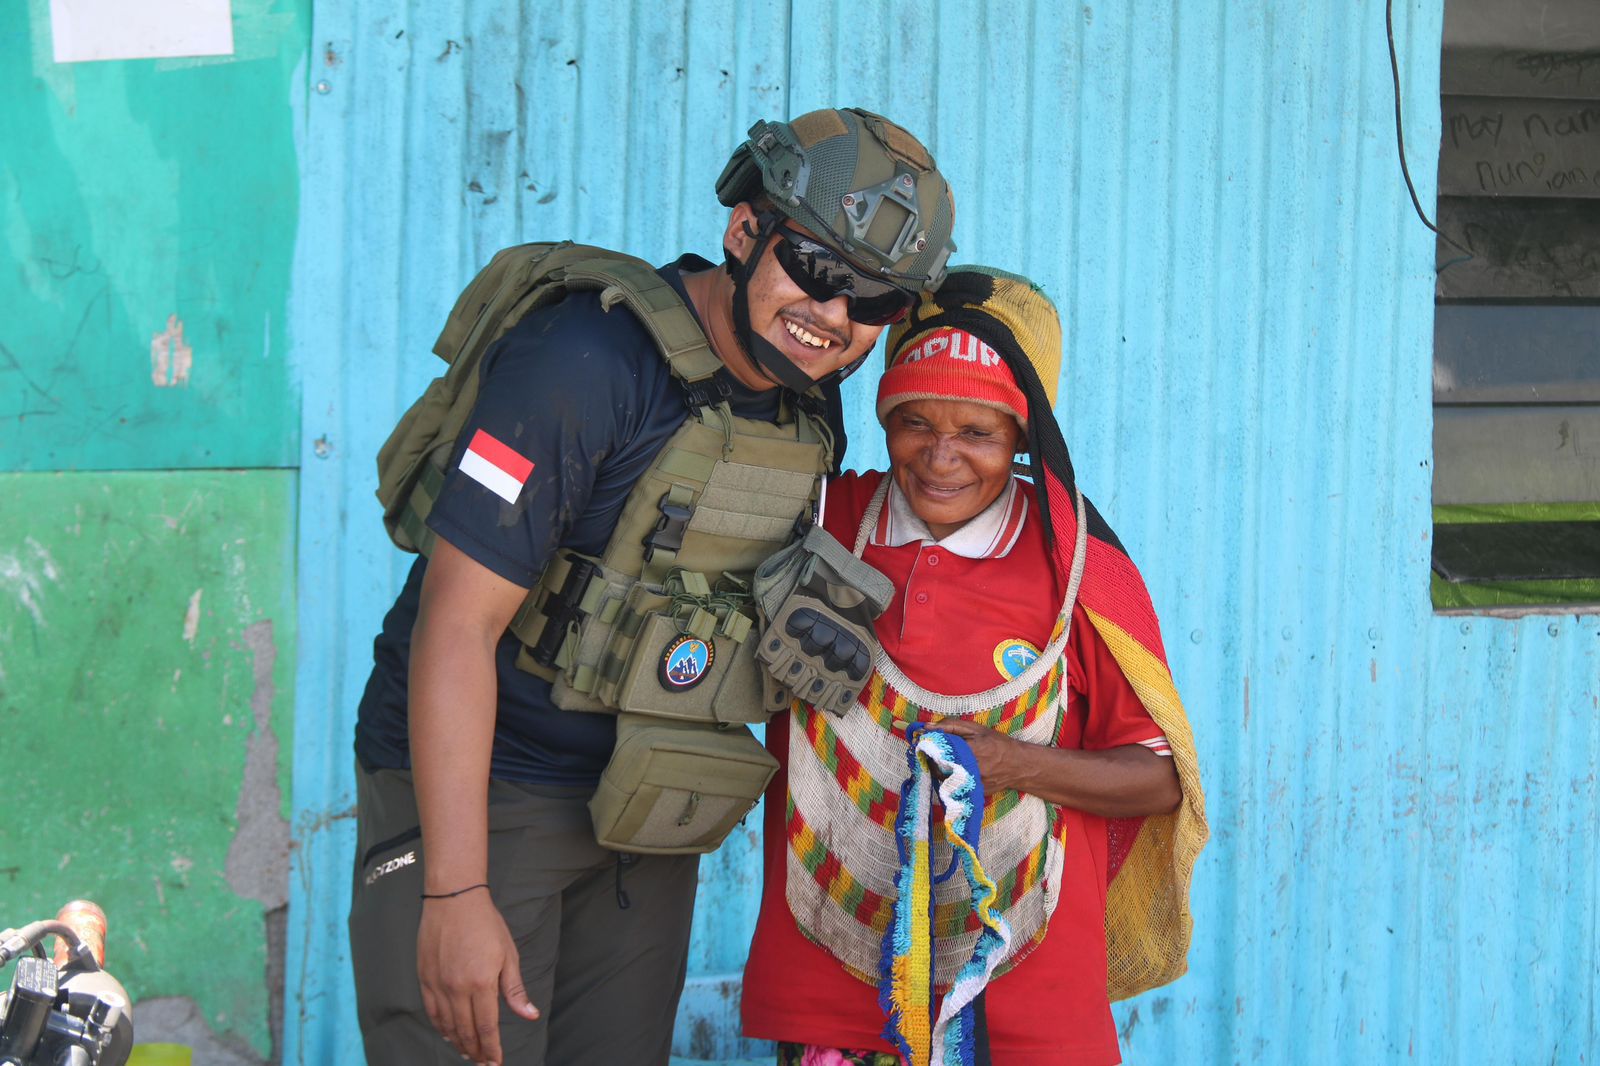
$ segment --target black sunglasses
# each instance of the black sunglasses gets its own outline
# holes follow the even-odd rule
[[[826,302],[842,295],[848,298],[847,315],[851,320],[864,325],[883,326],[903,319],[916,300],[915,294],[863,273],[828,246],[809,236],[795,232],[780,224],[773,231],[779,239],[773,247],[775,257],[793,282],[814,301]]]

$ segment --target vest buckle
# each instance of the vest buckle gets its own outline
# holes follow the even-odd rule
[[[729,399],[733,393],[725,368],[720,368],[708,377],[694,382],[682,381],[682,388],[687,406],[694,410],[710,407]]]
[[[692,516],[692,508],[685,504],[673,502],[670,491],[663,495],[658,506],[662,514],[653,531],[644,538],[643,543],[645,547],[644,560],[649,563],[657,549],[675,553],[681,549],[688,521]]]

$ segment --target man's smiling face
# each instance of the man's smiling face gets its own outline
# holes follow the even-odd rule
[[[848,318],[849,300],[843,295],[824,302],[813,300],[792,281],[769,245],[781,237],[769,237],[756,271],[746,288],[751,332],[767,341],[814,381],[853,363],[873,346],[885,327],[863,325]],[[734,207],[724,239],[726,247],[741,261],[747,262],[757,243],[744,228],[757,229],[756,216],[747,203]],[[742,384],[760,391],[774,386],[748,359],[729,359],[729,370]]]

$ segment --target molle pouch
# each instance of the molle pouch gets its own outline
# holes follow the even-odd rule
[[[715,593],[702,575],[676,570],[669,578],[665,593],[637,592],[630,596],[618,620],[617,635],[606,655],[605,676],[616,680],[596,693],[622,711],[717,727],[763,721],[759,675],[755,661],[748,593],[736,583],[720,582]]]
[[[651,620],[671,609],[672,599],[660,589],[640,581],[631,584],[620,599],[607,599],[599,613],[586,620],[570,643],[580,649],[567,670],[555,678],[552,689],[552,701],[564,710],[613,713],[618,710],[617,695],[619,684],[628,670],[641,634]]]
[[[686,629],[680,620],[670,615],[653,615],[646,619],[637,639],[627,668],[617,689],[617,705],[620,710],[662,718],[722,726],[765,721],[760,678],[752,638],[738,641],[717,631],[702,628]]]
[[[717,729],[627,713],[618,715],[618,733],[613,755],[589,803],[596,839],[603,846],[616,851],[659,854],[698,854],[715,850],[758,801],[779,765],[745,726]]]
[[[603,565],[598,559],[564,551],[547,569],[541,581],[541,596],[529,600],[510,628],[525,641],[517,660],[518,667],[552,680],[552,702],[566,710],[605,712],[612,709],[603,697],[607,657],[628,603],[635,594],[645,591],[631,578]],[[524,616],[545,618],[542,627],[525,627]]]
[[[855,701],[870,676],[877,643],[872,624],[892,600],[893,587],[885,576],[858,558],[825,531],[813,526],[802,541],[774,555],[755,573],[755,593],[764,624],[758,639],[757,656],[771,681],[764,683],[763,707],[770,713],[783,708],[785,692],[836,715],[843,715]]]

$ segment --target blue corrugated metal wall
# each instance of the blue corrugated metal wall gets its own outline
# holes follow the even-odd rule
[[[502,244],[565,235],[667,260],[685,247],[714,254],[720,216],[710,184],[750,121],[839,102],[880,109],[925,136],[957,190],[959,259],[1017,268],[1041,280],[1063,310],[1068,348],[1059,413],[1084,483],[1146,571],[1200,745],[1215,839],[1197,871],[1191,975],[1117,1010],[1128,1062],[1592,1062],[1597,1049],[1596,762],[1600,755],[1600,619],[1435,617],[1428,606],[1432,239],[1411,214],[1395,155],[1382,4],[1344,0],[1096,4],[618,3],[319,3],[302,102],[307,117],[293,340],[304,394],[300,665],[295,771],[297,860],[289,966],[289,1062],[349,1062],[357,1055],[342,928],[351,848],[350,725],[376,626],[405,565],[378,530],[370,457],[402,407],[436,369],[427,349],[460,284]],[[731,1031],[715,1010],[716,977],[739,968],[758,874],[748,838],[706,864],[690,1006],[711,1021],[688,1052],[731,1054]],[[1412,168],[1427,203],[1436,151],[1440,0],[1396,10]],[[850,388],[854,466],[881,464],[866,374]]]

